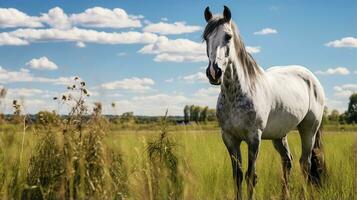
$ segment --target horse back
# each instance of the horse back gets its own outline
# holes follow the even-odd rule
[[[293,66],[291,67],[277,67],[267,70],[265,74],[270,86],[270,93],[271,107],[265,128],[261,137],[268,139],[280,138],[286,135],[289,131],[293,129],[304,119],[308,112],[313,112],[318,119],[322,115],[324,104],[324,93],[321,85],[313,73],[304,67],[300,66]]]

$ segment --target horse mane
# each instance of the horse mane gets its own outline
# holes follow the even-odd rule
[[[261,69],[259,67],[254,59],[251,55],[246,49],[243,41],[234,22],[232,20],[231,22],[231,28],[233,32],[234,45],[237,55],[236,55],[239,60],[241,63],[244,72],[246,77],[249,79],[253,86],[255,81],[262,73]],[[218,26],[225,24],[223,23],[227,23],[225,19],[222,17],[213,17],[207,24],[202,35],[203,40],[207,40],[208,36],[216,31]]]

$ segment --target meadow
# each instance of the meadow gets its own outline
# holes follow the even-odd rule
[[[184,125],[162,124],[119,126],[110,124],[106,121],[102,125],[98,122],[95,127],[70,132],[79,136],[65,136],[70,129],[35,126],[24,127],[20,125],[0,125],[0,199],[182,199],[234,199],[234,193],[230,159],[220,136],[219,128],[216,123]],[[357,131],[333,131],[325,130],[323,137],[328,174],[321,189],[316,187],[306,184],[301,172],[298,160],[300,155],[300,141],[298,133],[294,130],[288,137],[293,160],[293,167],[290,180],[290,191],[291,199],[356,199],[356,179]],[[255,193],[255,199],[280,199],[282,175],[280,158],[270,141],[263,141],[257,163],[258,182]],[[242,149],[244,167],[246,171],[247,147],[243,142]]]

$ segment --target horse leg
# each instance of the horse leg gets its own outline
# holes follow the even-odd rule
[[[282,197],[284,199],[289,199],[290,197],[289,193],[288,180],[292,165],[292,156],[291,156],[288,144],[287,138],[286,136],[280,139],[273,140],[273,144],[275,148],[279,153],[281,157],[282,162],[283,174],[283,178]]]
[[[316,120],[308,120],[304,119],[298,126],[298,128],[300,135],[302,148],[302,152],[300,160],[299,159],[300,163],[304,176],[307,181],[310,177],[311,161],[312,151],[315,141],[315,137],[319,127],[320,123]]]
[[[241,141],[234,138],[230,135],[226,133],[222,133],[222,137],[225,144],[230,155],[232,165],[233,175],[234,180],[236,185],[235,189],[236,197],[237,200],[241,200],[242,198],[242,183],[241,185],[243,178],[242,163],[240,147]]]
[[[255,133],[247,140],[248,146],[248,169],[245,176],[247,185],[248,195],[248,199],[253,199],[253,191],[255,186],[257,182],[256,167],[256,161],[258,154],[261,141],[261,131],[259,131]]]

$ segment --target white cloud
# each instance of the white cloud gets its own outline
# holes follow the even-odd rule
[[[42,22],[44,22],[50,26],[59,29],[68,29],[72,27],[71,21],[70,20],[67,14],[59,7],[56,7],[49,10],[48,13],[44,13],[40,18]]]
[[[13,36],[8,33],[4,32],[0,33],[0,46],[7,45],[19,46],[22,45],[28,45],[29,43],[28,41],[21,39],[17,37]]]
[[[168,18],[164,17],[159,19],[163,21],[168,21]]]
[[[357,48],[357,38],[351,37],[345,37],[339,40],[337,40],[331,41],[325,44],[326,46],[330,47],[339,48],[348,47],[353,48]]]
[[[207,61],[207,56],[203,55],[179,55],[167,53],[163,53],[156,56],[155,55],[154,61],[159,62],[203,62]]]
[[[353,93],[357,93],[357,84],[343,84],[345,85],[336,86],[334,87],[335,93],[334,95],[337,97],[344,98],[346,99],[350,97]]]
[[[148,78],[142,78],[134,77],[132,78],[127,78],[122,80],[105,83],[101,84],[101,88],[108,90],[114,90],[119,89],[137,91],[142,91],[151,89],[151,86],[155,83],[152,79]]]
[[[37,17],[32,17],[14,8],[0,8],[0,28],[5,28],[24,27],[33,27],[31,28],[38,27],[42,27],[42,25],[39,21]]]
[[[111,9],[99,7],[88,8],[83,12],[80,13],[66,14],[61,7],[54,7],[46,13],[41,14],[41,16],[30,16],[16,9],[12,8],[0,8],[0,28],[4,28],[27,27],[33,28],[42,27],[44,23],[54,28],[59,29],[68,29],[74,26],[88,27],[99,28],[132,28],[141,27],[140,19],[144,17],[141,16],[128,15],[124,9],[118,8]]]
[[[195,94],[195,96],[200,97],[204,97],[213,96],[218,97],[220,91],[220,87],[210,87],[208,88],[202,88],[198,90]]]
[[[261,51],[261,47],[259,46],[246,46],[246,51],[252,54],[255,54],[260,52]]]
[[[138,51],[143,54],[156,54],[155,61],[160,62],[166,61],[173,62],[185,62],[183,61],[196,62],[207,61],[207,57],[205,54],[205,46],[203,43],[199,43],[186,39],[177,39],[171,40],[164,36],[160,36],[158,40],[152,44],[148,44]]]
[[[139,53],[146,54],[156,54],[154,61],[159,62],[207,62],[208,59],[206,53],[206,49],[205,44],[196,42],[186,39],[180,39],[182,38],[170,40],[165,36],[160,36],[156,42],[152,44],[145,45],[142,49],[139,50]],[[259,53],[261,49],[259,46],[253,47],[247,45],[246,50],[250,53]]]
[[[177,39],[171,40],[164,36],[160,36],[158,40],[153,44],[149,44],[143,47],[139,52],[145,54],[153,54],[168,53],[189,54],[205,54],[205,46],[203,43],[199,43],[192,41],[188,39]]]
[[[334,68],[330,68],[325,71],[320,71],[322,70],[316,71],[316,74],[331,75],[335,74],[344,75],[348,75],[350,72],[347,68],[343,67],[338,67]]]
[[[10,71],[0,66],[0,83],[5,83],[24,82],[36,82],[51,83],[57,85],[67,85],[73,82],[74,77],[69,77],[49,78],[36,76],[34,75],[27,69],[22,68],[18,71]]]
[[[202,82],[207,82],[208,80],[205,74],[201,72],[197,72],[197,73],[189,75],[182,77],[182,81],[183,80],[189,83]]]
[[[334,109],[337,109],[340,113],[344,113],[342,112],[346,111],[347,106],[348,102],[346,100],[344,101],[332,99],[328,99],[327,97],[326,102],[326,104],[328,108],[330,111]]]
[[[120,112],[126,112],[133,111],[134,113],[142,115],[161,116],[165,114],[167,108],[169,115],[182,115],[182,110],[185,104],[189,102],[189,101],[185,96],[176,94],[167,94],[159,93],[159,94],[143,96],[137,96],[130,99],[117,101],[115,102]]]
[[[254,32],[254,35],[265,35],[272,34],[276,34],[279,32],[275,29],[271,28],[264,28],[264,29]]]
[[[143,16],[131,16],[126,13],[126,11],[120,8],[114,8],[113,10],[105,8],[99,7],[94,7],[92,8],[86,9],[83,13],[73,14],[70,17],[70,21],[75,25],[84,27],[107,28],[120,28],[137,27],[141,27],[141,23],[139,19]]]
[[[65,30],[59,29],[18,29],[12,32],[8,32],[8,36],[21,40],[29,42],[52,41],[69,41],[93,43],[106,44],[122,44],[145,43],[151,43],[155,42],[158,38],[157,34],[149,33],[143,33],[131,31],[127,32],[107,32],[85,29],[73,28]]]
[[[215,108],[217,103],[218,96],[220,92],[220,87],[214,87],[213,86],[206,88],[202,88],[196,91],[193,96],[191,96],[189,100],[190,104],[194,104],[202,106],[207,106],[211,108]]]
[[[146,32],[150,32],[157,33],[165,35],[173,34],[177,34],[190,33],[195,32],[201,30],[201,27],[199,26],[186,25],[186,22],[178,22],[172,23],[158,22],[160,23],[150,24],[148,25],[142,29]]]
[[[76,43],[76,47],[81,48],[85,48],[86,46],[86,44],[80,41]]]
[[[54,70],[58,69],[58,66],[53,62],[46,57],[41,57],[37,59],[35,58],[26,63],[26,65],[30,67],[30,68],[42,70]]]
[[[128,54],[125,52],[121,52],[116,55],[123,57],[121,56],[126,56]]]
[[[9,88],[7,91],[7,97],[11,99],[15,99],[21,97],[28,97],[41,95],[45,93],[45,91],[39,89],[31,88]]]

